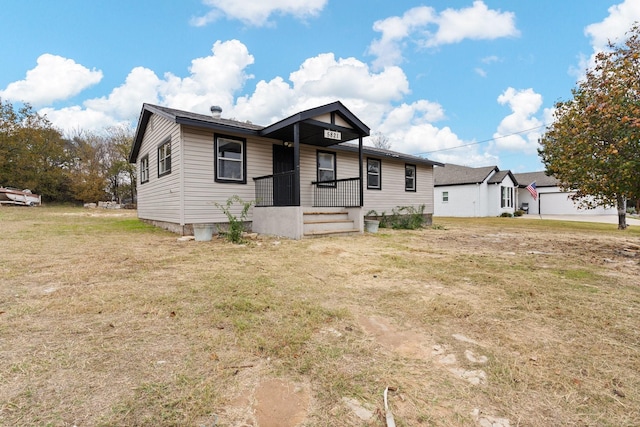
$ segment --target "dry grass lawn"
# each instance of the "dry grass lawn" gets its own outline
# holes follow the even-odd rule
[[[44,207],[34,208],[0,207],[0,426],[53,426],[385,426],[383,391],[390,386],[389,404],[397,426],[575,426],[640,426],[640,229],[618,232],[613,225],[529,220],[525,218],[436,219],[437,227],[414,231],[380,230],[379,234],[295,241],[261,237],[241,247],[217,238],[210,242],[179,242],[177,236],[140,223],[133,212]]]

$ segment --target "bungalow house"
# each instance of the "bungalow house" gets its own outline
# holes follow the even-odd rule
[[[138,169],[137,195],[138,216],[143,220],[184,235],[192,233],[194,224],[226,224],[229,220],[215,204],[224,204],[230,196],[239,196],[243,201],[255,201],[248,218],[254,232],[294,238],[324,234],[363,231],[363,216],[370,210],[389,212],[396,206],[425,206],[425,213],[429,221],[433,213],[433,169],[439,163],[420,157],[363,146],[363,138],[369,135],[369,128],[340,102],[336,102],[300,112],[266,127],[221,117],[221,108],[212,106],[212,115],[203,115],[150,104],[143,104],[129,159]]]
[[[502,171],[496,166],[479,167],[475,168],[446,163],[443,168],[435,168],[434,173],[434,216],[471,217],[478,217],[499,216],[503,213],[514,214],[516,207],[516,192],[517,182],[513,174],[508,170]]]
[[[598,215],[606,215],[617,214],[617,210],[613,208],[598,207],[593,209],[579,209],[578,204],[570,198],[575,192],[561,190],[559,181],[554,176],[547,176],[543,170],[538,172],[520,173],[514,174],[518,184],[517,198],[519,207],[525,207],[529,214],[544,215],[577,215],[581,214]],[[525,188],[534,182],[538,196],[534,199],[532,194]]]

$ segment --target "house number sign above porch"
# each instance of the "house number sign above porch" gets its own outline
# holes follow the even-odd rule
[[[327,139],[337,140],[341,140],[341,132],[337,131],[334,131],[326,129],[324,131],[324,137]]]

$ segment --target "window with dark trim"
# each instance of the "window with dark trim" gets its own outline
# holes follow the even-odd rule
[[[158,148],[158,177],[171,173],[171,139],[161,144]]]
[[[237,183],[246,184],[246,139],[222,135],[215,135],[214,139],[215,169],[215,182]]]
[[[405,191],[416,191],[416,165],[405,164]]]
[[[367,158],[367,189],[381,189],[381,160],[377,159]]]
[[[510,187],[501,186],[501,206],[502,208],[507,207],[509,208],[513,207],[513,189],[514,188]]]
[[[333,152],[317,151],[317,181],[320,182],[331,181],[335,181],[337,176],[336,171],[336,154]],[[337,184],[335,182],[331,182],[323,185],[330,186],[334,186]]]
[[[442,196],[442,202],[446,202],[445,203],[449,201],[449,195],[448,191],[443,191]]]
[[[140,184],[145,183],[149,181],[149,157],[150,156],[146,155],[140,159],[140,163],[139,167],[140,173]]]

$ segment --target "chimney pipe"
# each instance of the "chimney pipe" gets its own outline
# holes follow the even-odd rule
[[[210,110],[213,118],[217,118],[215,119],[221,118],[222,108],[219,106],[215,105],[210,107]]]

